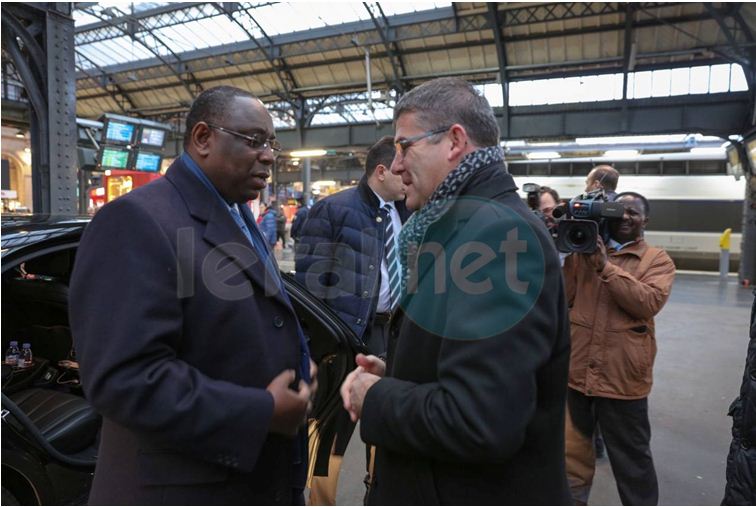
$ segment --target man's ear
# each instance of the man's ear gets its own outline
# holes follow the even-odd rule
[[[381,164],[378,164],[375,169],[375,171],[374,171],[376,175],[378,180],[382,182],[385,180],[388,169],[385,165]]]
[[[468,147],[468,136],[463,126],[455,123],[450,129],[449,137],[451,144],[447,157],[448,161],[457,160],[463,156],[465,151]]]
[[[197,122],[194,126],[191,132],[190,143],[189,143],[197,154],[204,157],[208,156],[210,152],[211,136],[211,130],[205,122]]]

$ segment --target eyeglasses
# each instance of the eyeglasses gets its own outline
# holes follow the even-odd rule
[[[442,128],[438,128],[412,137],[395,141],[396,151],[397,149],[397,154],[403,157],[405,153],[411,146],[415,144],[419,141],[428,137],[445,132],[452,126],[447,126]]]
[[[249,147],[255,150],[263,151],[270,148],[276,157],[282,149],[280,142],[274,138],[265,138],[261,135],[254,135],[250,136],[212,124],[208,123],[208,127],[218,130],[243,139]]]

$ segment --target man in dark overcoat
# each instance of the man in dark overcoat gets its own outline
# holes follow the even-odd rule
[[[377,447],[375,471],[368,502],[375,505],[486,504],[568,504],[570,500],[565,476],[564,447],[565,396],[569,356],[569,322],[558,256],[544,225],[522,202],[504,161],[497,121],[489,104],[471,84],[460,79],[444,78],[427,82],[402,96],[394,111],[396,154],[391,170],[400,175],[407,190],[407,207],[416,211],[401,230],[398,247],[404,276],[399,308],[390,324],[387,363],[374,356],[357,356],[358,366],[341,386],[345,407],[359,421],[362,440]]]
[[[279,271],[246,203],[264,189],[279,148],[270,116],[260,101],[246,92],[229,86],[205,90],[193,104],[186,121],[184,152],[170,167],[165,176],[110,203],[98,212],[84,233],[78,252],[70,288],[70,318],[85,395],[104,418],[91,504],[301,504],[306,468],[306,440],[302,430],[315,386],[308,385],[313,374],[306,341],[281,281]]]

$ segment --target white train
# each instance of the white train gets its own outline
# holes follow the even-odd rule
[[[732,228],[730,271],[737,271],[741,249],[741,236],[745,190],[745,179],[736,181],[733,176],[724,175],[676,176],[647,176],[621,175],[617,191],[634,191],[648,197],[651,207],[650,219],[646,234],[647,241],[656,246],[664,248],[674,260],[679,269],[718,270],[720,250],[720,237],[725,229]],[[571,198],[581,193],[585,186],[585,176],[513,176],[520,190],[524,183],[532,182],[554,188],[562,198]],[[524,199],[525,193],[520,191]]]

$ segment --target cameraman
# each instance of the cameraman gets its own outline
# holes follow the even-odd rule
[[[605,246],[599,237],[597,250],[590,254],[573,254],[566,259],[564,269],[565,284],[570,312],[572,348],[569,375],[568,403],[569,415],[566,426],[566,457],[567,473],[575,505],[587,504],[595,468],[595,458],[592,441],[595,425],[600,424],[623,505],[655,505],[658,500],[658,485],[650,449],[650,433],[647,398],[652,384],[652,369],[656,351],[654,316],[661,310],[669,295],[675,272],[674,263],[663,250],[649,246],[642,238],[649,215],[649,204],[645,197],[633,192],[617,194],[616,201],[624,205],[624,218],[611,221],[609,227],[610,238]]]
[[[542,213],[545,224],[550,231],[555,228],[557,224],[554,219],[553,214],[554,209],[560,204],[559,194],[552,188],[545,186],[541,186],[539,189],[539,211]]]

